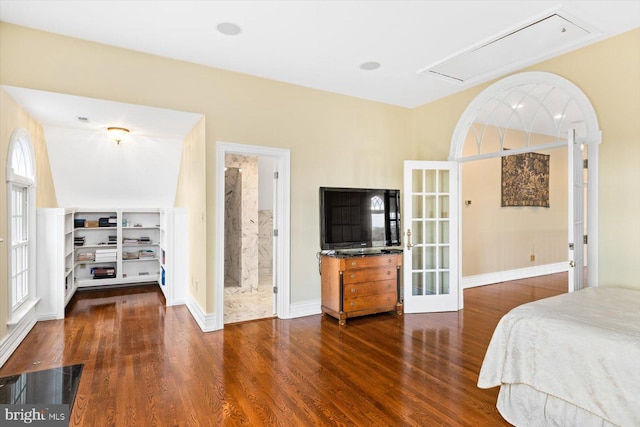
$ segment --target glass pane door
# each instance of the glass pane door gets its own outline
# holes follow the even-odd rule
[[[458,164],[454,162],[437,162],[405,161],[404,205],[405,244],[404,277],[404,308],[405,312],[452,311],[458,309],[458,260],[457,224],[458,186],[457,182]]]
[[[580,146],[575,139],[575,130],[571,129],[568,135],[568,207],[569,224],[568,228],[569,248],[568,292],[579,290],[585,287],[584,262],[584,236],[586,233],[584,218],[584,194],[585,190],[583,166],[583,152]]]

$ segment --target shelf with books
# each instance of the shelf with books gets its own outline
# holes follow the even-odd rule
[[[124,264],[125,263],[132,262],[144,262],[153,261],[157,262],[160,260],[157,258],[140,258],[136,259],[123,259]]]
[[[80,287],[89,286],[100,286],[101,284],[105,284],[104,280],[117,279],[117,262],[107,262],[81,261],[83,262],[78,262],[76,270],[77,285]]]
[[[105,264],[114,264],[118,261],[103,261],[97,260],[99,261],[93,260],[82,260],[80,261],[76,261],[75,265],[77,266],[82,265],[86,265]]]
[[[133,225],[135,226],[123,226],[122,229],[125,230],[157,230],[161,228],[158,226],[137,226]]]
[[[114,228],[118,226],[118,214],[117,210],[87,209],[80,209],[75,212],[73,223],[74,222],[74,229],[91,229]]]
[[[45,289],[37,294],[45,296],[38,306],[51,319],[64,317],[64,308],[78,287],[100,287],[155,282],[161,285],[168,306],[186,302],[186,283],[187,279],[186,248],[187,231],[186,209],[123,209],[117,208],[85,209],[43,208],[39,218],[38,231],[42,230],[42,246],[39,242],[37,282]],[[96,269],[107,269],[99,271],[98,278],[94,278]],[[177,250],[172,246],[178,243]]]
[[[77,251],[75,252],[81,251],[84,249],[90,249],[111,248],[117,248],[117,244],[97,244],[93,245],[90,245],[76,246],[75,250]]]

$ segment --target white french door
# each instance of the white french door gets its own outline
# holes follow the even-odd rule
[[[458,230],[458,208],[459,204],[458,177],[459,166],[457,162],[419,161],[404,161],[404,203],[403,224],[405,231],[405,246],[403,266],[404,307],[406,313],[453,311],[460,309]]]
[[[569,253],[568,254],[569,263],[568,276],[568,291],[570,292],[582,289],[584,286],[584,238],[585,232],[584,209],[584,186],[583,153],[580,144],[576,141],[575,134],[575,130],[570,130],[568,137],[568,219],[569,223],[568,230]]]

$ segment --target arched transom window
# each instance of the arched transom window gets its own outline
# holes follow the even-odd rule
[[[454,132],[450,154],[450,159],[466,161],[532,151],[567,146],[569,131],[575,131],[575,140],[582,144],[600,143],[600,134],[596,118],[590,103],[582,91],[570,82],[558,76],[549,73],[529,72],[510,76],[495,83],[478,95],[465,111],[459,121]]]
[[[35,250],[34,240],[35,234],[35,201],[34,188],[35,178],[34,155],[31,139],[28,132],[24,129],[17,129],[12,135],[9,147],[7,170],[7,204],[9,216],[9,237],[10,243],[9,258],[9,274],[10,282],[8,291],[9,311],[9,323],[17,323],[29,308],[28,302],[34,298],[35,279],[33,272],[33,261]]]

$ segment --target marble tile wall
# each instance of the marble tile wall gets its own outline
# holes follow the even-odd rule
[[[269,275],[272,273],[273,257],[273,210],[259,210],[259,273],[261,275]]]
[[[259,242],[258,227],[259,223],[258,214],[258,158],[254,156],[245,156],[234,154],[227,154],[225,158],[225,167],[230,168],[237,168],[240,182],[241,202],[240,212],[229,213],[239,218],[241,239],[240,252],[240,287],[254,290],[258,290],[258,274]],[[228,249],[225,245],[225,255]]]
[[[239,168],[228,167],[225,172],[225,257],[224,261],[225,277],[225,286],[240,286],[241,278],[241,253],[242,243],[241,239],[242,235],[241,230],[241,204],[242,200],[241,187],[241,178]]]

